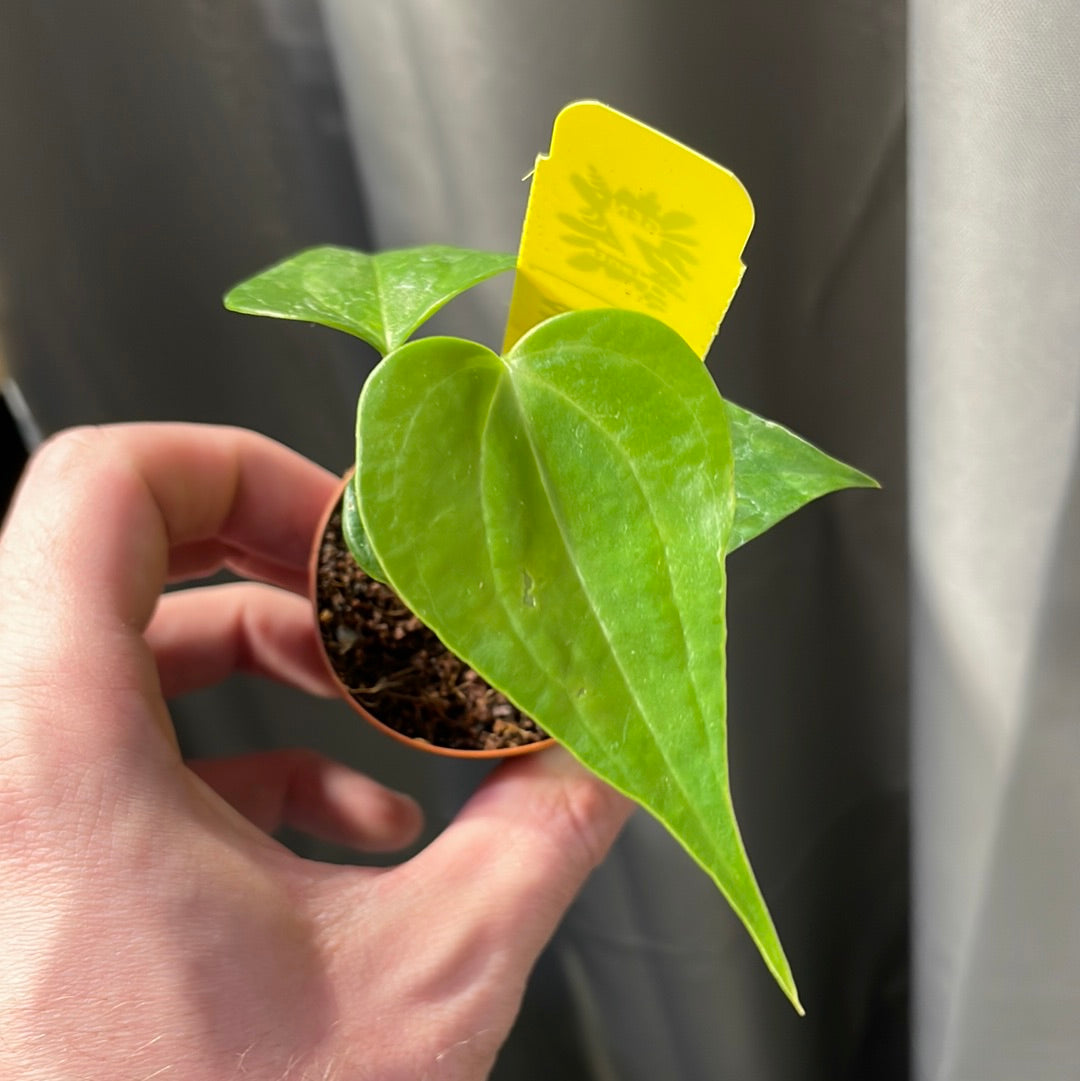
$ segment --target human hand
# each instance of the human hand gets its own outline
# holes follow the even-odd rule
[[[300,860],[264,833],[285,822],[357,848],[394,849],[414,840],[420,825],[417,805],[350,770],[307,752],[280,752],[189,767],[181,760],[164,697],[211,684],[238,668],[273,676],[318,694],[328,690],[307,605],[300,598],[309,543],[335,481],[318,467],[257,435],[228,429],[149,425],[73,431],[53,440],[32,459],[0,541],[0,1076],[30,1081],[214,1081],[241,1078],[257,1081],[476,1081],[486,1076],[518,1010],[528,970],[589,871],[602,858],[629,811],[629,803],[556,749],[509,762],[491,775],[444,833],[412,860],[391,869],[336,867]],[[201,577],[223,565],[264,582],[212,587],[159,597],[167,579]]]

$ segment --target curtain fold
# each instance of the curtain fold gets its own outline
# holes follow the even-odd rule
[[[1075,1019],[1080,1013],[1080,815],[1080,713],[1077,482],[1080,397],[1080,11],[1073,2],[995,4],[970,0],[913,0],[910,39],[911,102],[910,397],[914,621],[915,844],[918,1077],[935,1081],[1073,1077],[1080,1054]]]

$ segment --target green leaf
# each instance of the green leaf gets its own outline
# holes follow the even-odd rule
[[[831,492],[852,487],[880,487],[873,478],[829,456],[784,427],[760,417],[730,402],[725,402],[735,461],[736,506],[734,527],[726,551],[732,551],[759,535],[807,503]]]
[[[791,972],[743,848],[731,803],[726,746],[725,595],[724,553],[735,516],[733,464],[725,406],[701,361],[678,335],[654,319],[636,313],[591,310],[558,315],[528,333],[504,359],[474,343],[441,337],[413,342],[392,353],[376,368],[362,391],[358,414],[356,486],[364,529],[392,588],[444,642],[594,771],[657,815],[714,880],[739,914],[784,991],[798,1004]]]
[[[344,490],[342,502],[342,533],[347,547],[358,565],[368,576],[386,585],[385,573],[371,547],[361,521],[354,482],[350,480]]]
[[[401,345],[421,324],[454,297],[486,279],[515,267],[514,255],[433,245],[371,254],[328,245],[303,251],[234,287],[224,298],[225,307],[237,312],[313,322],[356,335],[384,355]]]

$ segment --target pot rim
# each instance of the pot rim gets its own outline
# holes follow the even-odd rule
[[[489,759],[516,757],[537,752],[555,745],[556,741],[551,737],[531,743],[512,747],[474,750],[440,746],[423,739],[407,736],[381,721],[358,702],[336,672],[323,644],[317,594],[319,560],[323,537],[330,519],[341,503],[345,488],[354,473],[350,468],[341,479],[320,520],[309,555],[308,568],[308,593],[319,643],[319,653],[325,669],[340,697],[357,713],[376,729],[397,741],[415,749],[440,756],[478,761]]]

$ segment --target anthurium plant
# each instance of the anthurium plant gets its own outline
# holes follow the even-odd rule
[[[875,486],[872,478],[829,457],[789,431],[723,399],[705,365],[674,329],[642,312],[611,309],[567,311],[538,324],[502,355],[479,343],[448,337],[409,338],[426,318],[457,294],[515,265],[514,256],[432,246],[371,255],[330,246],[304,251],[234,288],[224,302],[234,311],[321,323],[361,337],[383,355],[359,395],[356,431],[356,471],[345,498],[344,527],[351,552],[367,573],[390,586],[414,614],[455,653],[594,772],[655,815],[709,874],[741,918],[782,988],[799,1009],[792,974],[743,847],[731,802],[726,744],[726,556],[810,500],[841,488]]]

